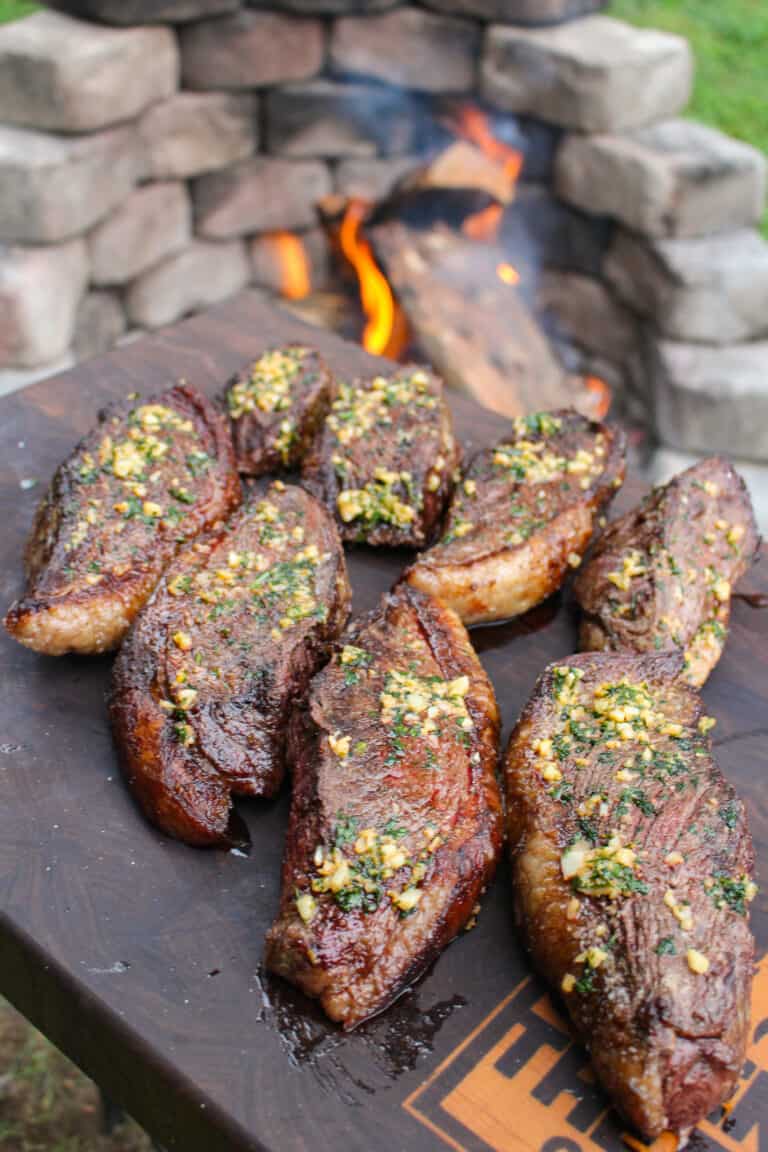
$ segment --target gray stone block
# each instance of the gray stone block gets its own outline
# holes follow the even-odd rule
[[[0,120],[36,128],[73,133],[91,131],[134,118],[148,105],[172,94],[178,83],[178,52],[174,33],[165,27],[116,29],[83,22],[55,12],[39,11],[23,19],[0,26]]]
[[[47,6],[85,19],[123,26],[157,23],[172,23],[199,19],[234,12],[239,6],[240,0],[47,0]]]
[[[403,153],[413,144],[420,122],[412,113],[409,101],[400,93],[383,86],[316,80],[303,84],[291,85],[275,89],[266,96],[266,131],[268,151],[274,154],[298,157],[370,157],[380,153]]]
[[[662,334],[672,339],[710,344],[730,344],[768,335],[768,244],[756,231],[744,230],[707,238],[645,241],[629,233],[617,232],[605,263],[605,275],[621,297],[637,312],[650,319]]]
[[[334,174],[334,187],[336,192],[345,196],[374,200],[384,199],[392,190],[399,180],[413,171],[423,163],[423,159],[416,156],[399,156],[382,158],[342,160],[336,167]]]
[[[556,187],[561,198],[586,211],[606,214],[647,235],[694,236],[729,230],[757,222],[765,204],[766,159],[758,150],[694,121],[673,120],[626,135],[569,136],[562,144],[556,162]]]
[[[509,112],[535,115],[553,123],[587,132],[618,132],[642,126],[674,115],[686,105],[690,94],[693,68],[690,46],[682,37],[630,26],[607,16],[595,15],[551,28],[526,29],[494,24],[488,31],[481,71],[481,92],[489,102]]]
[[[427,7],[443,12],[505,23],[528,25],[549,25],[593,13],[607,6],[608,0],[425,0]]]
[[[71,351],[66,351],[64,355],[51,362],[29,369],[16,369],[0,370],[0,396],[6,395],[35,383],[69,370],[75,363],[75,357]],[[32,475],[20,478],[20,486],[27,480],[39,480],[37,476]]]
[[[152,329],[172,323],[189,313],[203,309],[234,294],[247,284],[250,274],[250,270],[244,244],[240,241],[219,244],[196,241],[187,248],[163,261],[136,279],[131,285],[126,296],[126,311],[131,324]]]
[[[118,293],[106,291],[88,292],[82,299],[76,314],[72,348],[75,359],[79,362],[104,353],[117,344],[126,329],[126,317]]]
[[[320,161],[296,160],[259,156],[223,171],[202,176],[194,184],[194,204],[197,233],[206,238],[219,239],[259,232],[283,229],[298,230],[312,227],[316,222],[315,204],[333,190],[328,166]]]
[[[135,190],[111,216],[96,227],[89,235],[88,242],[92,281],[99,285],[123,285],[167,256],[185,247],[191,239],[191,204],[186,186],[181,182],[149,183]]]
[[[383,11],[394,7],[401,3],[401,0],[245,0],[253,8],[268,8],[288,12],[320,15],[369,14]]]
[[[716,348],[651,339],[649,347],[656,433],[662,443],[685,451],[716,452],[757,460],[768,461],[768,342],[764,341]]]
[[[105,216],[128,195],[142,174],[144,162],[137,135],[133,127],[122,127],[82,137],[63,137],[0,125],[0,240],[39,243],[55,242],[83,232]]]
[[[250,156],[258,148],[257,103],[255,95],[248,93],[211,92],[207,93],[182,92],[148,109],[139,123],[139,131],[146,153],[148,173],[152,179],[184,179],[226,167]]]
[[[0,248],[0,367],[29,368],[48,363],[62,356],[70,346],[74,329],[76,312],[88,278],[88,263],[85,243],[77,238],[64,244],[33,248],[11,247]]]
[[[285,255],[279,244],[286,234],[266,233],[252,238],[249,245],[249,256],[251,261],[252,283],[277,294],[291,297],[287,287]],[[326,290],[332,279],[331,263],[327,236],[322,228],[316,228],[299,234],[292,234],[291,242],[301,244],[309,291],[314,292]]]
[[[325,53],[323,28],[320,21],[299,19],[271,12],[239,11],[233,15],[188,25],[180,30],[183,84],[188,89],[245,89],[310,79],[321,70]]]
[[[400,8],[382,15],[367,17],[340,17],[333,26],[330,47],[331,65],[337,73],[365,75],[418,91],[433,92],[462,92],[474,87],[476,54],[479,47],[479,29],[471,22],[409,8]]]

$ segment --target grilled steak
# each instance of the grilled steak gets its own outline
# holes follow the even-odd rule
[[[425,546],[439,522],[453,486],[453,474],[459,457],[441,380],[425,369],[408,365],[391,376],[342,384],[321,432],[303,465],[302,482],[330,508],[336,517],[343,539],[390,546]]]
[[[323,508],[302,489],[275,483],[264,498],[256,497],[223,527],[184,552],[173,565],[133,627],[115,663],[109,714],[129,785],[149,819],[169,834],[197,846],[228,842],[231,794],[269,796],[279,788],[284,772],[284,730],[293,702],[301,696],[346,621],[350,594],[343,553],[334,524]]]
[[[146,400],[135,399],[101,413],[98,425],[83,438],[69,458],[60,465],[38,510],[26,553],[27,591],[10,609],[4,621],[8,632],[26,646],[52,655],[101,652],[116,647],[178,548],[234,510],[241,496],[227,424],[203,395],[184,384]]]
[[[280,914],[267,939],[267,965],[319,1000],[327,1014],[348,1029],[386,1007],[464,926],[494,869],[502,838],[500,800],[496,780],[498,718],[493,691],[457,616],[423,593],[403,585],[385,598],[380,608],[353,626],[344,647],[312,682],[308,709],[295,714],[290,736],[294,789],[284,865]]]
[[[701,715],[699,696],[679,677],[683,656],[671,653],[653,656],[585,654],[546,669],[510,740],[506,768],[509,831],[513,860],[517,913],[536,967],[563,996],[572,1021],[590,1050],[595,1070],[620,1112],[649,1141],[666,1129],[683,1132],[732,1095],[742,1067],[749,1022],[754,945],[747,923],[747,907],[756,890],[752,881],[753,851],[743,806],[713,761],[708,731],[714,721]]]
[[[329,370],[316,352],[303,346],[293,345],[268,350],[234,377],[227,386],[226,397],[239,471],[253,476],[295,467],[302,458],[328,411],[333,391],[333,381]]]
[[[444,537],[437,545],[418,558],[405,577],[410,583],[434,595],[456,611],[466,624],[498,620],[523,613],[559,589],[570,564],[577,565],[592,533],[596,515],[622,482],[624,471],[624,436],[619,430],[587,420],[572,410],[538,413],[514,420],[510,436],[475,456],[454,495]]]
[[[580,640],[581,649],[633,650],[639,652],[678,649],[685,652],[684,676],[694,685],[702,685],[721,656],[727,633],[732,586],[752,563],[759,541],[749,496],[743,480],[727,461],[714,457],[702,461],[651,493],[639,507],[615,522],[597,541],[593,553],[575,581],[575,595],[583,610]]]

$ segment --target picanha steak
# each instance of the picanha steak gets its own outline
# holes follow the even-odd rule
[[[376,545],[421,547],[428,543],[438,526],[454,484],[453,475],[459,458],[450,412],[444,398],[442,381],[426,369],[408,365],[391,376],[341,384],[321,433],[303,463],[302,482],[333,511],[344,539]]]
[[[720,657],[726,640],[733,586],[753,561],[760,541],[746,484],[728,461],[713,457],[704,459],[662,487],[655,488],[640,506],[613,523],[597,541],[573,588],[583,613],[580,634],[581,649],[647,652],[675,649],[685,652],[684,676],[694,685],[702,685]]]
[[[302,489],[276,482],[263,497],[256,496],[223,527],[180,554],[131,630],[115,664],[110,709],[113,728],[128,784],[150,820],[170,834],[189,843],[201,845],[228,842],[231,794],[269,796],[277,790],[283,778],[285,729],[289,713],[346,622],[350,594],[343,552],[334,523],[323,507]]]
[[[99,424],[82,439],[69,458],[60,465],[38,510],[26,552],[27,590],[6,615],[5,625],[10,634],[29,647],[52,655],[101,652],[116,647],[178,549],[237,507],[241,492],[227,423],[204,396],[190,386],[178,385],[150,399],[133,398],[100,414]]]
[[[295,712],[290,736],[293,773],[293,797],[284,863],[280,914],[267,939],[267,966],[319,1000],[328,1016],[349,1029],[387,1006],[467,923],[494,869],[503,836],[500,800],[495,774],[499,726],[493,690],[456,615],[420,591],[402,586],[383,599],[381,607],[352,627],[341,650],[311,684],[308,708]]]
[[[494,446],[477,453],[455,491],[444,536],[434,547],[419,557],[405,578],[453,608],[466,624],[498,620],[522,614],[559,589],[570,565],[577,567],[590,539],[597,515],[622,483],[624,472],[624,435],[616,428],[588,420],[571,409],[531,414],[514,420],[510,435]]]
[[[732,1095],[742,1067],[749,1026],[754,947],[746,916],[756,889],[752,879],[753,850],[743,805],[714,762],[708,733],[715,721],[702,714],[698,693],[680,677],[684,657],[678,653],[639,656],[589,653],[547,668],[511,737],[506,764],[508,821],[518,919],[536,966],[563,998],[573,1024],[590,1051],[596,1073],[621,1113],[649,1141],[666,1129],[683,1133]]]
[[[226,396],[239,472],[254,476],[295,467],[304,455],[327,413],[333,393],[334,383],[331,374],[317,352],[301,345],[290,345],[268,350],[236,375],[227,386]]]

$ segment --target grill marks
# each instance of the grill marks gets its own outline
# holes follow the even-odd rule
[[[110,712],[128,783],[150,819],[168,833],[195,845],[226,842],[232,794],[271,796],[281,784],[284,770],[284,729],[294,701],[302,697],[311,676],[323,662],[330,645],[347,620],[349,589],[343,554],[334,525],[323,509],[305,491],[276,483],[263,498],[254,498],[226,527],[181,555],[136,623],[115,664]]]
[[[492,689],[455,615],[421,592],[403,587],[386,597],[379,609],[355,625],[331,663],[311,684],[309,710],[295,715],[291,737],[294,791],[284,866],[280,914],[267,939],[267,965],[319,999],[328,1016],[349,1028],[386,1007],[428,964],[469,919],[481,890],[493,872],[501,841],[500,803],[494,773],[497,754],[498,720]]]
[[[578,564],[591,536],[596,515],[614,494],[624,475],[624,439],[616,429],[589,421],[571,410],[536,414],[514,420],[510,436],[475,456],[453,495],[445,533],[439,543],[420,557],[406,575],[409,582],[439,597],[456,611],[467,624],[503,619],[523,613],[557,590],[571,565]]]
[[[693,685],[702,685],[721,656],[727,634],[732,587],[753,561],[759,541],[749,495],[742,479],[728,462],[712,456],[682,473],[666,486],[655,489],[639,507],[612,524],[599,540],[589,561],[576,578],[575,593],[584,613],[580,635],[581,649],[632,650],[642,652],[676,649],[685,653],[685,676]]]
[[[304,485],[323,501],[336,518],[343,539],[390,546],[424,546],[433,535],[453,486],[453,475],[459,456],[441,380],[425,369],[407,365],[391,376],[341,384],[323,428],[303,464],[302,478]]]
[[[690,1127],[732,1094],[742,1065],[747,1034],[754,944],[745,917],[755,890],[751,877],[753,850],[743,807],[713,761],[708,733],[713,723],[701,714],[699,696],[681,680],[682,656],[657,656],[581,655],[547,669],[511,737],[506,764],[508,815],[518,916],[536,966],[564,997],[571,1019],[590,1048],[597,1074],[623,1114],[647,1138]]]
[[[240,491],[228,429],[209,401],[194,389],[180,385],[147,400],[136,400],[106,411],[56,473],[38,512],[27,550],[28,589],[8,613],[4,624],[13,637],[38,651],[56,655],[67,652],[94,653],[116,647],[161,574],[181,546],[225,516],[239,503]]]

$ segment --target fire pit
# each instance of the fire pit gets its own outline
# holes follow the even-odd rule
[[[247,6],[235,0],[59,0],[56,7],[0,29],[0,241],[0,294],[6,306],[0,334],[0,387],[6,390],[222,299],[250,282],[282,298],[304,315],[394,358],[425,358],[454,385],[506,415],[564,402],[600,415],[608,409],[676,448],[767,459],[768,248],[755,229],[765,196],[765,160],[757,151],[701,125],[677,119],[689,97],[693,67],[689,47],[680,37],[630,27],[600,12],[600,0],[433,0],[426,5],[340,0],[278,0]]]

